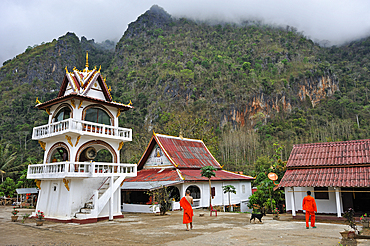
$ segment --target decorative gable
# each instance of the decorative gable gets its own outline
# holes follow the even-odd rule
[[[110,88],[106,85],[105,80],[100,73],[100,67],[98,71],[95,66],[94,70],[89,70],[88,65],[88,53],[86,56],[86,66],[84,70],[80,71],[73,67],[73,72],[69,72],[66,66],[66,74],[62,83],[62,85],[58,95],[60,97],[68,95],[72,93],[79,95],[86,96],[110,102],[113,100],[110,93]]]
[[[138,164],[138,170],[142,169],[152,155],[155,150],[155,146],[158,146],[160,151],[162,151],[164,155],[171,164],[175,167],[179,169],[199,169],[205,166],[212,166],[217,169],[221,169],[220,165],[210,152],[203,142],[204,141],[199,140],[183,138],[165,135],[157,134],[154,133],[152,138],[147,148]],[[153,164],[153,161],[149,162]]]
[[[160,168],[173,167],[172,163],[169,160],[158,145],[156,143],[150,154],[144,165],[143,169],[156,168]]]

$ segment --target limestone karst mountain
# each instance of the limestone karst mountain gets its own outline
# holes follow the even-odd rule
[[[238,25],[231,23],[213,24],[197,22],[186,18],[175,18],[158,6],[153,6],[130,25],[116,45],[115,49],[111,51],[112,42],[106,41],[105,47],[85,38],[79,39],[73,32],[47,43],[28,49],[22,54],[7,62],[0,69],[0,112],[2,116],[0,126],[0,135],[3,140],[12,142],[14,150],[22,152],[17,161],[22,164],[28,156],[40,157],[42,152],[35,141],[29,141],[33,125],[43,125],[47,118],[46,113],[38,112],[33,107],[36,96],[42,101],[54,98],[58,92],[65,68],[81,67],[84,63],[85,51],[89,52],[89,67],[102,66],[102,75],[106,76],[114,100],[125,103],[131,100],[135,109],[119,118],[121,123],[134,129],[133,142],[123,148],[122,161],[138,161],[151,135],[151,131],[178,136],[181,131],[186,137],[203,139],[217,159],[230,170],[252,171],[255,160],[260,156],[274,154],[273,142],[277,142],[285,146],[282,158],[286,159],[294,143],[315,142],[334,140],[347,140],[369,137],[370,113],[368,102],[368,78],[370,39],[359,40],[340,47],[322,48],[292,27],[274,27],[248,20]]]

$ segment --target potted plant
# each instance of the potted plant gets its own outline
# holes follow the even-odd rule
[[[12,222],[16,222],[18,218],[17,214],[20,212],[14,208],[16,207],[13,207],[13,209],[11,213],[12,213],[12,214],[11,218]]]
[[[369,228],[369,216],[368,218],[367,213],[363,214],[360,218],[360,221],[363,225],[364,228]]]
[[[36,225],[38,226],[42,226],[44,221],[44,213],[42,211],[38,210],[38,212],[36,214]]]
[[[353,229],[351,230],[345,230],[344,232],[340,232],[341,236],[342,234],[343,239],[353,239],[355,236],[357,229],[356,223],[355,220],[355,211],[351,208],[350,208],[344,213],[343,217],[347,219],[347,221],[348,225]]]
[[[278,220],[279,218],[279,210],[280,209],[276,208],[272,211],[273,213],[273,219]]]
[[[30,214],[26,214],[21,217],[23,217],[22,222],[23,223],[24,223],[26,219],[30,217]]]

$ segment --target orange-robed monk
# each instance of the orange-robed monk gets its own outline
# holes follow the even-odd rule
[[[190,191],[188,189],[186,192],[186,196],[181,199],[180,202],[180,206],[184,209],[183,220],[183,224],[186,224],[187,230],[186,228],[187,232],[189,229],[188,224],[190,224],[190,229],[194,228],[193,227],[192,224],[193,210],[191,204],[193,204],[193,199],[190,195]]]
[[[315,200],[311,195],[311,191],[307,191],[307,195],[303,200],[302,209],[306,211],[306,216],[305,214],[306,222],[306,229],[309,229],[309,216],[311,216],[311,226],[312,228],[316,228],[315,223],[315,212],[317,212],[317,208]]]

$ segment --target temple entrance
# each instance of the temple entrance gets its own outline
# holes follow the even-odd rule
[[[370,190],[367,188],[342,188],[342,194],[343,210],[344,212],[348,210],[349,208],[353,208],[356,214],[356,216],[359,216],[365,213],[370,213],[370,206],[369,208],[370,200]]]
[[[169,197],[171,201],[179,202],[180,200],[180,192],[178,188],[174,186],[171,186],[167,188],[168,190]]]

